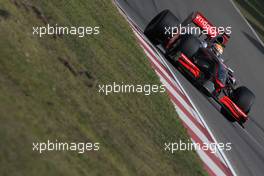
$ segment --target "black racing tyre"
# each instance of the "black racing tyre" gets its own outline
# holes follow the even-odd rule
[[[189,58],[191,58],[198,51],[201,45],[201,43],[199,39],[199,38],[196,37],[192,35],[184,35],[183,37],[182,35],[181,41],[179,46],[179,50],[183,53]]]
[[[168,27],[172,28],[173,27],[177,27],[180,23],[179,19],[169,10],[164,10],[161,12],[152,19],[147,26],[144,31],[144,33],[153,44],[156,45],[163,43],[169,38],[171,38],[171,34],[168,33],[168,31],[165,35],[166,29],[165,31],[165,27],[168,28]]]
[[[255,98],[255,96],[253,92],[252,92],[247,88],[243,86],[239,87],[233,91],[231,98],[237,106],[241,108],[241,110],[247,114],[248,114],[250,110],[252,105],[253,105]]]
[[[189,15],[188,16],[182,23],[182,26],[186,26],[192,23],[193,19],[195,16],[193,16],[197,13],[195,12],[193,12]]]

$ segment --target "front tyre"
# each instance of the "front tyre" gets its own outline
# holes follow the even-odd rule
[[[179,50],[183,53],[189,58],[191,58],[196,54],[199,49],[201,45],[201,43],[199,39],[200,38],[198,38],[193,35],[184,35],[183,37],[182,35],[181,41],[179,46]]]
[[[166,32],[165,28],[169,28],[170,26],[170,30],[173,27],[177,27],[180,23],[179,19],[170,11],[168,10],[164,10],[161,12],[152,19],[147,26],[144,31],[144,33],[148,38],[154,45],[162,44],[163,43],[170,38],[171,38],[172,35],[167,32]]]
[[[248,114],[254,102],[255,98],[255,96],[253,92],[252,92],[247,88],[243,86],[241,86],[234,90],[231,96],[232,101],[244,112],[247,114]]]

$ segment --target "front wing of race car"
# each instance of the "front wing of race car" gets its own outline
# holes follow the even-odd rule
[[[245,122],[248,118],[247,114],[240,109],[231,99],[230,97],[226,96],[220,97],[222,98],[215,97],[212,95],[217,102],[224,108],[239,122]],[[199,68],[193,63],[192,62],[185,54],[181,53],[178,59],[178,62],[181,66],[183,68],[189,73],[196,79],[198,79],[200,76],[201,72]]]
[[[192,62],[185,54],[181,53],[179,59],[178,57],[178,61],[181,65],[183,67],[193,76],[197,79],[198,78],[200,77],[200,69],[193,63]]]
[[[248,118],[247,114],[240,109],[230,98],[231,97],[225,96],[223,96],[223,97],[219,99],[219,101],[228,111],[238,122],[245,122]]]

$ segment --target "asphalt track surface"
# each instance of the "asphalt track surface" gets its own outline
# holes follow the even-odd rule
[[[256,101],[250,113],[250,118],[246,123],[244,129],[237,123],[231,122],[221,114],[210,100],[203,95],[184,78],[176,69],[175,73],[210,128],[218,142],[228,143],[232,142],[232,150],[225,153],[227,157],[234,169],[237,175],[263,175],[264,171],[264,108],[263,104],[264,96],[264,56],[264,48],[260,43],[250,28],[233,6],[229,0],[177,0],[117,0],[122,7],[131,18],[136,22],[139,27],[143,30],[151,19],[162,10],[169,9],[180,19],[185,19],[192,11],[200,11],[216,26],[232,26],[232,31],[231,38],[225,50],[224,55],[228,65],[235,71],[235,75],[238,80],[239,84],[244,85],[251,89],[256,94]]]

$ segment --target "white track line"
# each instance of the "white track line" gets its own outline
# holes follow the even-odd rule
[[[200,124],[200,121],[195,114],[197,113],[193,110],[193,109],[174,89],[171,85],[169,85],[170,91],[171,89],[173,93],[177,94],[177,97],[179,97],[179,100],[189,112],[189,113],[193,115]],[[145,50],[143,46],[142,47],[144,50],[146,54],[160,71],[164,74],[167,79],[172,83],[176,82],[175,81],[171,79],[171,75],[170,77],[165,70],[160,66],[147,50]],[[177,90],[181,91],[180,89]],[[177,84],[176,87],[178,87]]]
[[[239,8],[238,8],[233,0],[230,0],[231,3],[235,9],[246,23],[249,27],[260,43],[264,48],[264,44],[263,41],[262,41],[257,33],[245,17]]]

